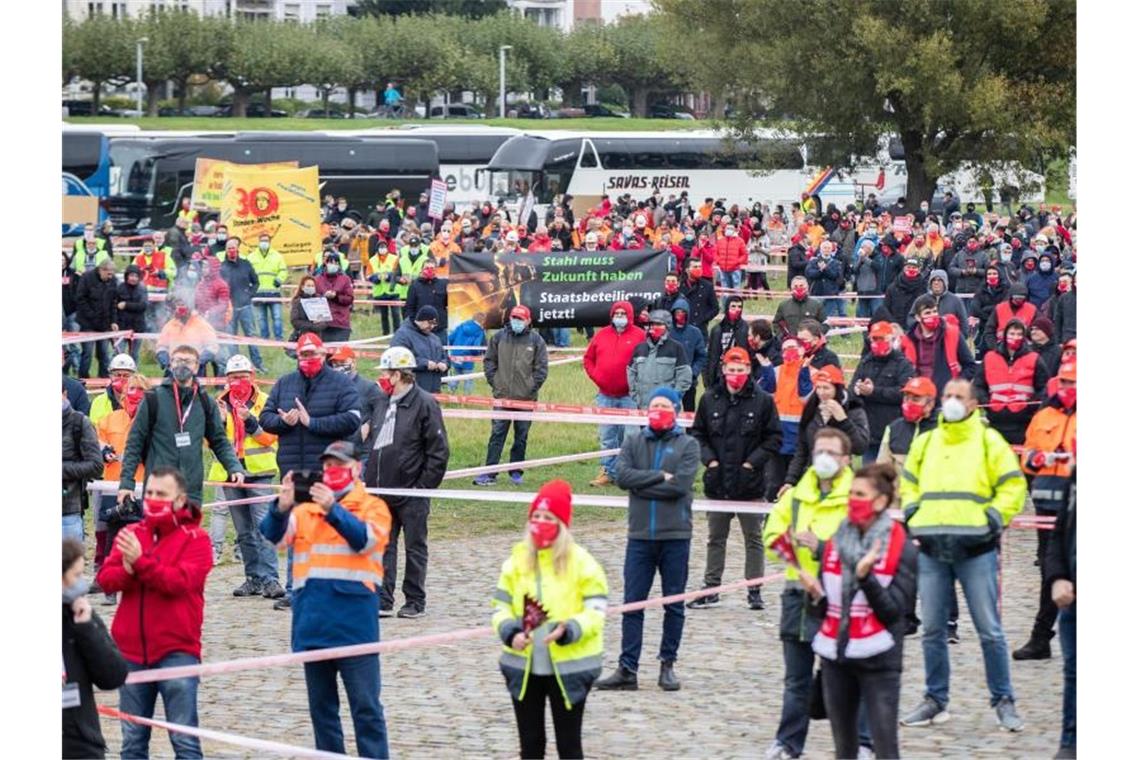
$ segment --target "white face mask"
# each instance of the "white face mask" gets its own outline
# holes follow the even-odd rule
[[[736,230],[731,228],[729,228],[725,230],[725,236],[730,238],[736,236]]]
[[[264,241],[263,241],[259,243],[259,249],[262,251],[267,251],[269,248],[269,243]]]
[[[958,422],[966,418],[967,414],[967,409],[964,403],[960,400],[956,398],[944,399],[942,406],[942,411],[943,417],[947,422],[954,423]]]
[[[829,479],[835,476],[841,468],[839,461],[832,454],[825,452],[821,452],[813,455],[813,468],[820,479]]]

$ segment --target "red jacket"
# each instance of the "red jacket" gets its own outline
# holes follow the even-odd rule
[[[693,250],[691,255],[700,259],[702,266],[702,278],[712,279],[714,275],[714,264],[716,260],[717,248],[713,241],[707,241],[704,245],[698,244]]]
[[[111,629],[112,637],[124,657],[133,663],[145,666],[153,665],[172,652],[184,652],[201,659],[201,637],[204,609],[204,590],[207,576],[213,565],[212,545],[208,534],[200,528],[201,511],[193,506],[190,516],[179,525],[168,528],[156,538],[143,521],[122,529],[135,533],[142,547],[142,553],[134,565],[134,575],[123,568],[122,553],[114,547],[96,577],[100,585],[107,593],[122,592]]]
[[[717,239],[715,259],[717,265],[722,272],[733,272],[745,266],[748,260],[747,246],[740,237],[724,238]]]
[[[587,375],[596,385],[602,394],[613,397],[623,397],[630,394],[626,371],[636,346],[645,340],[645,332],[634,325],[632,315],[625,330],[620,335],[612,325],[608,325],[597,332],[589,344],[584,357],[584,364]],[[634,315],[633,308],[629,301],[619,301],[611,306],[610,313],[611,319],[617,307],[624,307],[627,314]]]
[[[647,241],[636,231],[627,241],[619,229],[612,235],[609,247],[610,250],[640,250],[649,247]]]

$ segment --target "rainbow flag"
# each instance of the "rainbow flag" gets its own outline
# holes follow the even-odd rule
[[[812,180],[805,192],[810,196],[819,193],[836,174],[836,170],[832,166],[827,166],[822,169]]]

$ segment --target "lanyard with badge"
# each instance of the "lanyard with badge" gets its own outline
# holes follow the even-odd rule
[[[78,682],[67,682],[66,664],[64,661],[62,669],[62,679],[63,683],[62,692],[62,709],[67,709],[79,707],[81,702],[81,697]]]
[[[192,409],[196,395],[197,386],[192,386],[192,393],[190,401],[185,411],[182,411],[180,399],[180,388],[176,384],[173,388],[174,401],[176,408],[176,416],[178,417],[179,431],[175,435],[175,443],[178,448],[190,447],[191,443],[190,434],[184,430],[185,424]]]

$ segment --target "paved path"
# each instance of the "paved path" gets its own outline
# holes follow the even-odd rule
[[[688,613],[677,673],[684,687],[669,695],[656,688],[655,652],[661,626],[660,610],[647,612],[642,689],[636,693],[592,692],[586,707],[584,743],[589,756],[757,757],[771,743],[780,711],[782,675],[777,587],[764,590],[768,610],[749,611],[743,591],[723,599],[719,608]],[[383,699],[394,757],[517,756],[517,741],[510,701],[497,668],[498,644],[488,640],[392,654],[382,662]],[[979,645],[963,600],[962,643],[952,647],[952,720],[934,729],[900,729],[903,756],[1004,757],[1048,757],[1055,751],[1058,739],[1062,682],[1059,644],[1051,661],[1011,664],[1025,731],[1017,736],[1000,731],[989,708]],[[295,667],[209,677],[200,685],[200,722],[203,727],[310,747],[312,741],[302,669]],[[433,543],[429,571],[428,616],[417,621],[383,620],[382,635],[388,640],[490,623],[490,595],[514,534]],[[231,562],[215,568],[208,580],[204,659],[212,661],[288,652],[289,614],[272,610],[267,599],[235,599],[230,592],[242,580],[239,566]],[[1037,568],[1033,566],[1036,539],[1030,530],[1009,531],[1004,578],[1004,616],[1011,650],[1024,642],[1031,628],[1037,597]],[[577,537],[608,570],[612,601],[620,601],[624,529],[613,525],[584,528]],[[921,700],[923,671],[919,638],[907,639],[901,703],[904,711]],[[831,758],[833,748],[827,721],[813,722],[804,757]],[[688,588],[697,588],[703,574],[705,530],[703,516],[698,514]],[[732,534],[725,581],[743,576],[743,549],[737,531]],[[614,618],[606,628],[606,673],[615,665],[620,643],[620,621]],[[207,757],[255,757],[237,748],[207,741],[204,746]],[[164,731],[156,731],[151,743],[154,757],[170,757],[172,753]],[[119,746],[118,724],[104,719],[104,733],[114,754]],[[351,723],[342,690],[342,712],[349,751],[354,754]],[[118,705],[114,694],[101,697],[105,704]],[[556,755],[548,722],[549,754]],[[110,608],[96,607],[109,619]]]

